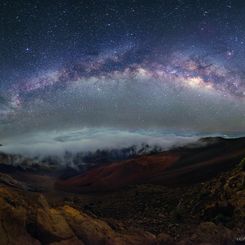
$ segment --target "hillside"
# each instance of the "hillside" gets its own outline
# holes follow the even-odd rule
[[[66,179],[58,177],[60,173],[48,168],[48,171],[24,169],[17,166],[7,166],[2,158],[1,169],[5,171],[0,173],[0,244],[6,245],[33,244],[68,245],[72,244],[85,245],[171,245],[186,245],[209,244],[213,245],[232,244],[243,244],[238,239],[243,239],[245,232],[245,159],[244,138],[237,139],[207,138],[195,144],[160,153],[142,155],[131,159],[106,164],[99,167],[95,167],[80,175]]]
[[[237,165],[231,171],[224,172],[209,180],[192,186],[167,187],[156,185],[138,185],[115,192],[82,194],[61,193],[47,192],[38,192],[26,189],[25,183],[16,180],[5,174],[0,174],[0,244],[37,244],[68,245],[73,244],[84,245],[157,245],[170,244],[174,245],[219,244],[233,244],[240,238],[244,237],[245,225],[245,183],[244,160],[243,164]]]
[[[186,147],[178,148],[161,153],[140,156],[129,160],[116,162],[101,166],[96,167],[78,176],[64,180],[58,181],[56,185],[59,189],[78,192],[102,191],[113,190],[135,184],[158,184],[170,186],[174,186],[197,183],[209,179],[222,171],[231,169],[245,154],[245,138],[235,139],[211,138],[205,138],[194,145],[190,145]]]

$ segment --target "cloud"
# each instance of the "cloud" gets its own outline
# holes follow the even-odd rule
[[[174,146],[179,146],[196,141],[199,137],[195,136],[179,136],[172,133],[167,133],[160,130],[130,130],[132,131],[127,130],[108,128],[82,128],[84,129],[79,129],[33,133],[26,134],[24,138],[22,136],[10,138],[4,142],[5,145],[1,147],[1,151],[4,152],[17,154],[21,154],[28,157],[47,156],[63,156],[67,151],[71,153],[86,152],[93,152],[99,149],[121,149],[125,147],[130,147],[134,145],[139,147],[143,144],[147,144],[151,146],[159,146],[164,149],[168,149]]]

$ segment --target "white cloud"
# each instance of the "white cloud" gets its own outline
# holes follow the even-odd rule
[[[135,130],[132,131],[120,129],[104,128],[85,128],[78,130],[52,131],[46,132],[32,133],[17,137],[9,138],[3,142],[4,146],[1,147],[1,151],[9,153],[21,154],[32,157],[54,155],[61,156],[67,151],[74,153],[80,152],[95,151],[98,149],[120,149],[124,147],[129,147],[133,145],[139,146],[143,143],[153,146],[155,145],[160,146],[164,149],[168,149],[174,146],[179,146],[196,141],[198,137],[192,136],[193,137],[180,136],[156,130],[155,131]]]

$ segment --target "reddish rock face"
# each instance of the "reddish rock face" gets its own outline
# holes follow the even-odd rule
[[[117,162],[99,167],[96,167],[81,175],[62,181],[57,182],[56,187],[63,190],[77,192],[102,191],[115,190],[129,185],[138,184],[157,184],[169,186],[176,186],[188,184],[194,184],[210,178],[225,170],[230,169],[245,155],[245,150],[244,146],[245,142],[245,138],[230,140],[220,139],[216,140],[207,138],[202,140],[205,145],[206,146],[189,148],[181,148],[165,152],[152,155],[146,155],[134,158],[129,160]]]
[[[64,245],[68,244],[87,245],[94,245],[99,244],[111,245],[115,244],[122,245],[130,244],[141,245],[156,244],[156,239],[154,235],[148,232],[126,230],[123,232],[119,232],[112,229],[106,222],[86,214],[72,207],[67,205],[55,208],[50,207],[45,197],[39,194],[37,195],[14,190],[6,187],[1,187],[0,190],[0,244],[11,244],[15,245],[20,244],[34,245],[45,244],[57,244]]]
[[[149,178],[159,173],[164,171],[177,161],[179,158],[179,154],[163,153],[158,155],[148,156],[144,156],[134,159],[111,164],[106,166],[96,168],[80,176],[75,177],[63,182],[58,182],[57,185],[58,186],[65,189],[65,188],[78,191],[83,190],[95,191],[104,190],[111,190],[119,188],[127,185],[143,183],[147,182]]]
[[[233,162],[244,153],[244,145],[235,143],[224,147],[221,141],[221,146],[217,146],[213,154],[198,149],[180,150],[171,151],[154,155],[147,155],[93,169],[83,175],[72,178],[60,183],[59,187],[63,187],[67,192],[63,192],[53,188],[54,181],[51,175],[47,176],[38,173],[22,172],[16,172],[11,175],[0,173],[0,244],[7,245],[32,244],[37,245],[41,244],[66,245],[72,244],[79,245],[127,245],[194,244],[234,244],[236,237],[243,236],[244,229],[245,191],[245,172],[243,166],[243,161],[233,167]],[[190,178],[190,174],[201,172],[203,174],[216,169],[220,173],[214,177],[207,175],[208,180],[198,183],[193,180],[191,185],[186,184]],[[178,175],[180,179],[172,186],[164,186],[166,180],[174,180]],[[221,172],[223,165],[230,161],[229,171]],[[45,181],[44,189],[36,189],[35,185]],[[89,193],[72,193],[81,190],[94,191]],[[130,188],[121,188],[130,184]],[[35,187],[30,189],[30,183]],[[202,162],[195,162],[201,158]]]

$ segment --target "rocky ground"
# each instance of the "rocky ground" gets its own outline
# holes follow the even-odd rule
[[[74,196],[73,199],[67,199],[66,201],[88,212],[94,213],[98,216],[108,220],[115,219],[130,227],[134,227],[146,230],[157,236],[160,234],[168,234],[173,242],[183,242],[180,244],[198,244],[201,242],[207,242],[213,244],[234,244],[235,238],[244,236],[245,230],[245,173],[241,166],[237,166],[233,170],[222,173],[208,181],[193,185],[172,188],[153,185],[144,185],[132,186],[121,191],[92,195],[86,200],[78,196]]]
[[[156,239],[154,235],[147,232],[136,230],[114,229],[104,221],[92,215],[88,215],[84,212],[69,205],[60,205],[56,207],[51,207],[44,195],[35,193],[24,192],[22,190],[6,187],[0,187],[0,244],[24,244],[77,244],[154,244]]]
[[[131,186],[118,191],[101,193],[75,194],[50,191],[38,191],[6,174],[0,174],[0,244],[66,244],[111,245],[130,244],[134,245],[165,244],[242,244],[239,239],[243,239],[245,232],[245,178],[244,163],[231,170],[220,174],[208,181],[193,185],[172,188],[154,185],[141,185]]]

